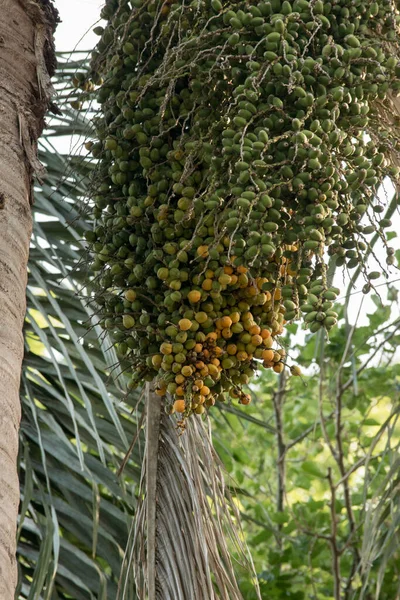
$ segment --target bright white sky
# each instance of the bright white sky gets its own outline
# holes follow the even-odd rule
[[[100,10],[104,4],[104,0],[55,0],[55,4],[59,12],[62,21],[59,25],[56,32],[56,49],[59,51],[65,51],[72,50],[79,42],[79,48],[83,50],[91,49],[99,39],[92,31],[95,24],[99,18]]]
[[[99,20],[100,11],[105,0],[56,0],[55,4],[59,11],[61,20],[56,32],[56,51],[67,51],[72,50],[77,46],[82,50],[91,50],[99,39],[92,30]],[[369,296],[365,297],[358,292],[352,299],[350,321],[354,322],[357,316],[360,303],[363,299],[362,313],[373,312],[375,308]],[[390,229],[400,235],[400,215],[396,214],[392,219],[393,225]],[[385,254],[382,247],[376,247],[376,253],[385,265]],[[399,271],[392,268],[389,280],[393,281],[400,277]],[[342,276],[334,282],[344,292],[346,288]],[[372,259],[369,270],[380,270],[379,266]],[[395,238],[391,243],[397,249],[400,245],[400,238]],[[384,287],[379,288],[383,300],[386,296]],[[366,324],[368,320],[364,316],[358,323]],[[386,282],[382,276],[376,283],[380,284]],[[400,290],[399,282],[395,282],[393,286]],[[357,292],[363,286],[362,280],[357,287]],[[346,276],[345,281],[349,281]]]

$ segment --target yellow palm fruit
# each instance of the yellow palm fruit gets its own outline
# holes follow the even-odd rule
[[[268,349],[263,351],[262,357],[264,361],[270,362],[273,360],[274,356],[274,351],[270,349]]]
[[[293,376],[300,376],[301,374],[301,370],[299,366],[295,365],[294,365],[290,367],[290,371]]]
[[[192,366],[188,365],[184,365],[181,370],[181,374],[186,378],[190,377],[192,375],[193,371],[193,370]]]
[[[155,368],[158,369],[162,366],[161,365],[163,359],[162,355],[154,355],[152,358],[152,363]]]
[[[185,411],[186,405],[184,400],[182,399],[176,399],[173,405],[174,410],[179,413],[183,413]]]
[[[185,331],[189,330],[192,325],[192,321],[189,319],[184,318],[180,320],[178,324],[181,331]]]
[[[210,291],[212,288],[212,280],[208,278],[206,278],[203,282],[201,288],[206,291]]]
[[[261,331],[260,327],[256,324],[255,324],[250,327],[249,332],[252,335],[259,335]]]
[[[263,346],[267,348],[272,348],[274,342],[272,336],[269,337],[264,339],[263,340]]]
[[[262,337],[259,335],[252,335],[251,342],[252,345],[256,347],[261,345],[263,341]]]
[[[247,288],[249,282],[248,278],[246,274],[243,273],[239,275],[238,280],[238,281],[240,288]]]
[[[161,353],[165,355],[168,355],[172,353],[172,344],[165,342],[161,344],[160,349]]]
[[[232,323],[232,319],[228,316],[225,316],[220,319],[221,325],[221,329],[227,328],[231,327]]]
[[[197,253],[200,257],[204,258],[208,256],[208,246],[206,245],[202,245],[197,248]]]
[[[188,298],[189,302],[194,303],[196,303],[200,301],[201,297],[201,292],[197,290],[191,290],[188,294]]]
[[[126,300],[129,302],[133,302],[135,301],[137,296],[136,291],[135,291],[131,289],[127,289],[124,295]]]
[[[229,328],[223,328],[221,334],[222,332],[222,336],[224,339],[228,339],[232,337],[233,333]]]
[[[231,276],[225,273],[221,275],[220,275],[218,279],[219,282],[222,286],[226,286],[230,284],[231,282]]]
[[[220,368],[216,365],[212,363],[211,362],[208,366],[208,372],[210,376],[214,378],[215,377],[218,375]]]

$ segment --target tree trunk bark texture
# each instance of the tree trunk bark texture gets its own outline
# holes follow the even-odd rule
[[[20,413],[19,387],[24,345],[22,330],[26,307],[25,292],[27,281],[27,265],[31,232],[32,176],[40,177],[42,169],[36,157],[37,140],[43,129],[45,113],[49,107],[52,88],[50,78],[55,66],[53,43],[53,34],[57,20],[57,14],[49,0],[0,0],[0,599],[13,600],[17,578],[16,557],[16,528],[19,498],[19,484],[16,470]]]

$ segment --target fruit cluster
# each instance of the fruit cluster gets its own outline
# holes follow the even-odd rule
[[[386,177],[397,180],[399,170],[391,164],[399,149],[390,118],[385,118],[384,100],[400,89],[399,34],[400,17],[392,1],[346,0],[261,0],[257,3],[240,1],[194,0],[189,3],[147,0],[108,0],[101,13],[108,25],[95,29],[101,38],[92,58],[93,82],[103,81],[94,94],[102,109],[96,120],[97,141],[87,144],[97,161],[94,180],[93,209],[95,228],[86,235],[93,249],[96,293],[104,327],[113,332],[120,354],[132,367],[132,388],[144,380],[156,380],[159,394],[172,394],[175,410],[185,415],[202,412],[226,391],[246,404],[250,399],[241,389],[261,364],[279,373],[287,360],[277,341],[285,323],[305,314],[304,321],[311,332],[334,326],[337,317],[333,305],[339,291],[327,282],[327,258],[351,268],[362,264],[370,233],[378,233],[385,242],[384,230],[391,222],[380,216],[384,208],[377,199],[377,189]],[[393,250],[386,245],[388,265],[393,262]],[[370,286],[379,273],[366,273]]]

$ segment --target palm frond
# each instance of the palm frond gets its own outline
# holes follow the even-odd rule
[[[160,399],[147,388],[147,434],[145,459],[143,464],[140,500],[124,567],[128,572],[132,563],[139,598],[154,600],[184,600],[188,598],[199,600],[210,600],[220,598],[224,600],[243,600],[237,581],[238,569],[248,571],[252,569],[251,561],[239,533],[239,513],[225,483],[222,465],[212,445],[210,430],[201,419],[189,419],[182,436],[177,428],[176,419],[164,413]],[[119,600],[126,600],[125,585],[120,591]],[[254,587],[258,590],[257,580],[254,576]]]
[[[137,429],[137,419],[126,403],[123,377],[116,379],[111,376],[113,365],[117,363],[116,353],[106,335],[101,335],[94,320],[93,310],[80,290],[85,277],[83,234],[88,226],[83,215],[81,199],[85,191],[85,180],[71,169],[70,157],[57,152],[49,137],[64,137],[68,147],[72,134],[85,134],[89,123],[68,108],[62,116],[51,120],[40,148],[40,159],[47,169],[46,181],[40,189],[35,189],[34,226],[30,257],[25,330],[25,357],[21,388],[23,415],[21,426],[20,458],[21,502],[18,535],[19,584],[16,597],[29,600],[73,598],[77,600],[116,598],[118,580],[130,522],[135,506],[135,489],[140,476],[140,445],[135,448],[125,469],[122,485],[115,474]],[[70,64],[68,71],[80,65]]]

